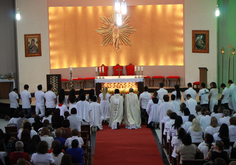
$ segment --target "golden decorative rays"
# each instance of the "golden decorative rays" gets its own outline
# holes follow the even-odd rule
[[[95,31],[98,33],[102,35],[103,37],[103,39],[102,46],[111,45],[115,48],[115,51],[117,54],[121,47],[121,44],[130,45],[131,45],[131,42],[129,38],[130,34],[137,30],[133,28],[129,25],[130,16],[126,16],[122,18],[122,24],[119,26],[116,25],[116,20],[114,15],[112,15],[112,16],[108,18],[104,17],[101,17],[101,21],[103,25],[102,27]]]

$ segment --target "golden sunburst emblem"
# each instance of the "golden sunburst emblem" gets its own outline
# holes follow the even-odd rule
[[[118,52],[121,48],[121,44],[130,45],[131,45],[131,42],[129,38],[130,34],[137,30],[133,28],[129,25],[130,16],[126,16],[122,18],[122,24],[119,26],[116,25],[116,20],[114,15],[112,15],[112,16],[108,18],[104,17],[101,17],[101,21],[103,25],[102,27],[95,31],[98,33],[102,35],[103,37],[103,41],[101,45],[104,46],[109,45],[113,45],[114,49],[115,47],[115,52],[118,53]]]

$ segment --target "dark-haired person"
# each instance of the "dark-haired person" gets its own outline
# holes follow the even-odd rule
[[[171,128],[175,122],[175,120],[177,116],[178,115],[174,112],[173,111],[170,115],[170,120],[165,123],[164,131],[163,134],[166,135],[167,135],[167,141],[170,137],[169,132]]]
[[[72,129],[70,127],[70,121],[67,119],[65,119],[64,121],[63,119],[62,126],[60,129],[62,130],[62,137],[66,139],[72,136]]]
[[[221,99],[220,97],[221,102],[221,106],[224,106],[226,110],[227,109],[230,107],[228,107],[230,92],[229,90],[223,82],[221,85],[221,86],[222,90],[223,88]]]
[[[57,101],[55,93],[53,91],[53,87],[50,83],[48,86],[48,90],[44,95],[44,96],[46,103],[46,107],[47,109],[51,108],[55,108],[56,106]]]
[[[32,125],[35,131],[38,132],[39,128],[43,127],[43,123],[41,121],[39,116],[37,114],[34,119],[34,123]]]
[[[36,115],[39,115],[41,117],[43,117],[45,114],[44,97],[44,92],[42,92],[42,86],[41,84],[37,86],[38,91],[36,91],[34,95],[36,100],[36,105],[35,109]],[[39,113],[40,110],[40,114]]]
[[[67,98],[66,98],[64,89],[60,89],[59,94],[57,97],[57,103],[60,104],[59,100],[61,100],[61,103],[63,99],[63,103],[67,108]]]
[[[92,99],[95,94],[93,93],[95,93],[94,89],[90,89],[89,93],[88,100],[89,103],[93,102]]]
[[[111,104],[110,102],[110,118],[109,127],[111,127],[111,129],[119,129],[123,118],[123,98],[119,93],[119,89],[116,89],[115,91],[115,95],[112,96],[110,100]]]
[[[198,92],[201,107],[204,107],[208,109],[209,107],[209,102],[208,104],[209,100],[209,91],[210,90],[206,89],[206,84],[205,83],[201,83],[201,88],[202,88],[199,92],[199,94]]]
[[[56,107],[56,109],[60,109],[60,116],[66,117],[64,115],[64,114],[67,110],[68,111],[67,107],[64,103],[65,97],[61,96],[59,96],[59,103]]]
[[[192,125],[192,122],[195,117],[195,116],[191,114],[190,116],[189,114],[189,118],[188,121],[187,121],[180,126],[185,129],[186,132]]]
[[[40,136],[36,135],[34,135],[32,139],[31,140],[31,141],[27,146],[25,150],[25,152],[26,152],[30,155],[34,154],[35,152],[36,154],[36,148],[40,141],[41,141]]]
[[[55,109],[53,113],[52,120],[51,119],[52,123],[52,127],[55,129],[60,128],[64,119],[64,117],[62,116],[60,116],[60,109]]]
[[[223,112],[225,109],[225,107],[221,105],[221,106],[218,107],[217,112],[212,113],[211,117],[212,116],[213,116],[217,118],[218,123],[219,123],[219,119],[223,117]]]
[[[229,138],[225,137],[224,138],[223,136],[222,141],[224,144],[224,151],[228,153],[229,159],[231,157],[232,147],[230,144],[230,142]]]
[[[176,136],[178,130],[181,126],[183,124],[182,117],[180,116],[176,116],[175,121],[173,125],[171,125],[171,128],[169,130],[167,135],[169,136],[173,136],[172,137]],[[169,137],[168,138],[169,140]]]
[[[172,94],[171,97],[171,102],[174,106],[175,107],[174,112],[178,113],[180,110],[180,106],[178,102],[177,102],[175,98],[176,98],[176,96]]]
[[[45,121],[43,120],[48,120],[50,124],[52,123],[51,118],[52,120],[52,112],[55,110],[53,109],[48,109],[45,114],[45,115],[42,120],[43,123]]]
[[[23,126],[23,129],[19,129],[17,137],[19,138],[17,139],[21,139],[21,135],[23,130],[28,129],[30,133],[30,135],[31,139],[34,135],[37,135],[37,133],[34,129],[33,131],[31,124],[27,121],[26,121]]]
[[[80,96],[80,101],[76,103],[76,107],[78,116],[82,117],[83,120],[87,122],[89,122],[89,104],[86,100],[86,97],[84,93],[83,92]]]
[[[31,117],[29,118],[28,119],[31,124],[35,123],[34,122],[34,119],[36,115],[35,111],[33,109],[31,112]]]
[[[179,85],[175,85],[174,89],[176,90],[171,93],[174,95],[175,95],[175,99],[179,104],[180,105],[181,104],[181,100],[182,94],[179,88]]]
[[[81,165],[84,165],[83,159],[84,151],[83,149],[78,147],[78,142],[77,140],[73,140],[71,146],[72,144],[72,148],[70,148],[66,150],[66,154],[67,154],[71,155],[72,159],[72,163],[81,163]]]
[[[71,148],[72,146],[72,142],[73,140],[77,140],[78,142],[77,148],[78,147],[82,148],[81,147],[83,146],[84,142],[82,138],[80,137],[80,133],[77,129],[73,129],[75,130],[72,130],[72,137],[66,139],[65,145],[66,147]]]
[[[31,158],[31,163],[34,165],[54,165],[54,160],[52,156],[52,154],[51,156],[48,152],[48,145],[46,141],[42,141],[38,144],[37,149],[37,153],[34,153]]]
[[[225,137],[229,138],[229,132],[228,125],[224,124],[223,123],[220,127],[219,132],[214,134],[213,137],[214,137],[214,141],[218,141],[222,140],[223,137]]]
[[[61,163],[62,158],[64,154],[62,151],[61,145],[59,140],[55,140],[52,142],[52,146],[53,152],[51,154],[54,160],[54,165],[60,165]]]
[[[182,142],[184,135],[185,137],[186,132],[181,126],[177,131],[177,135],[173,137],[171,143],[172,147],[174,147],[173,151],[171,156],[174,158],[175,158],[179,155],[177,153],[176,155],[176,150],[178,147],[179,146],[184,143]]]
[[[24,91],[22,91],[20,95],[21,97],[22,104],[22,108],[26,113],[26,118],[29,118],[31,114],[31,103],[32,101],[30,92],[28,92],[29,88],[29,85],[25,84],[24,87]]]
[[[157,89],[158,97],[163,103],[164,101],[163,96],[166,95],[168,95],[168,91],[167,90],[162,87],[164,87],[164,83],[160,83],[160,87],[158,91]]]
[[[205,133],[204,136],[204,141],[202,142],[198,145],[198,149],[203,153],[204,159],[206,158],[208,153],[212,146],[212,144],[214,141],[214,139],[212,135],[207,133]]]
[[[184,111],[184,116],[182,116],[183,122],[184,123],[189,120],[189,118],[190,112],[188,108],[185,108]]]
[[[211,90],[210,88],[209,100],[210,104],[209,108],[211,109],[208,109],[212,112],[213,112],[214,106],[217,105],[218,105],[218,90],[215,82],[211,82],[210,84]]]
[[[92,98],[90,105],[89,115],[90,123],[90,127],[92,127],[92,132],[96,132],[97,130],[101,130],[103,129],[102,125],[102,121],[104,117],[103,116],[100,104],[98,103],[97,102],[97,97],[94,95]],[[74,127],[73,129],[75,129]],[[78,131],[80,131],[79,129]]]
[[[71,89],[68,97],[69,107],[69,111],[71,114],[71,109],[75,107],[76,103],[76,101],[75,90],[73,89]]]
[[[15,110],[13,116],[9,121],[8,124],[15,123],[13,124],[17,124],[17,121],[20,119],[19,114],[19,110]]]
[[[229,80],[228,83],[230,87],[229,88],[229,105],[228,103],[229,109],[236,111],[236,87],[232,80]]]
[[[189,83],[187,84],[188,88],[189,89],[185,90],[184,95],[184,100],[188,99],[187,98],[188,93],[195,101],[197,95],[196,91],[192,88],[192,83]]]
[[[23,158],[28,161],[30,161],[30,158],[28,153],[24,152],[24,145],[22,141],[18,141],[15,143],[15,147],[16,151],[15,152],[11,152],[10,155],[10,161],[11,165],[15,165],[16,164],[18,159]]]
[[[11,115],[15,113],[13,112],[18,109],[17,108],[19,107],[19,102],[18,89],[16,88],[14,88],[13,91],[12,90],[9,94],[10,107],[11,111]]]
[[[184,116],[184,109],[186,108],[186,104],[184,102],[180,104],[180,111],[176,114],[179,116]]]
[[[17,120],[17,129],[18,131],[21,127],[22,129],[22,124],[25,119],[26,119],[25,116],[25,110],[24,112],[23,110],[19,112],[19,117],[21,118]]]
[[[204,132],[206,128],[206,127],[210,125],[211,121],[211,118],[210,113],[211,112],[207,111],[203,114],[205,115],[201,118],[200,123],[203,129]]]
[[[159,121],[161,121],[166,115],[167,110],[169,110],[169,109],[173,111],[174,111],[175,108],[174,108],[173,104],[169,102],[169,96],[167,95],[165,95],[163,96],[164,102],[160,104],[159,109],[158,108]]]
[[[81,127],[83,120],[82,122],[82,117],[77,115],[77,111],[76,108],[72,108],[71,111],[71,115],[67,118],[70,122],[70,128],[74,129],[78,129],[76,130],[81,131]]]
[[[140,94],[139,99],[141,110],[141,119],[143,124],[147,124],[148,122],[148,116],[146,110],[149,100],[151,100],[151,95],[148,91],[148,87],[146,85],[144,88],[144,92]]]
[[[196,114],[196,110],[195,110],[197,103],[197,101],[196,100],[192,98],[190,94],[187,94],[186,98],[186,102],[185,103],[187,108],[189,109],[191,115],[192,114],[194,115],[197,116]]]
[[[68,154],[64,154],[64,155],[61,160],[61,164],[59,165],[73,165],[71,156]]]

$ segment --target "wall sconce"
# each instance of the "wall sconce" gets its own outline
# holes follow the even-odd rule
[[[235,55],[235,48],[232,48],[232,55]]]
[[[222,46],[221,51],[222,56],[225,52],[225,50]]]

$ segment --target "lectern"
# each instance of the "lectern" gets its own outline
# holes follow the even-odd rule
[[[207,73],[208,69],[205,67],[199,67],[199,72],[200,82],[200,86],[201,84],[201,83],[205,83],[207,87]]]

